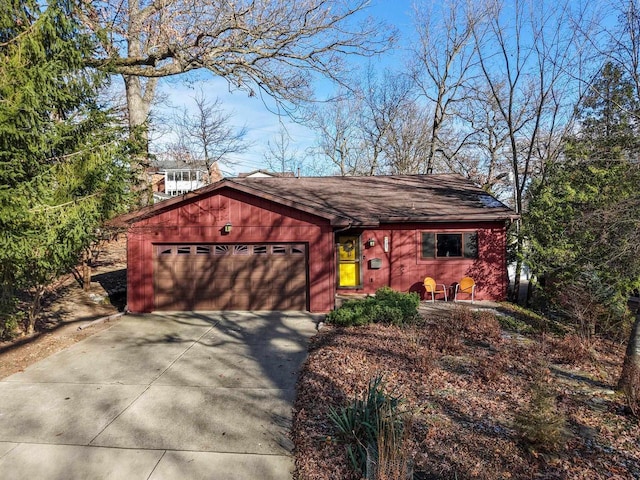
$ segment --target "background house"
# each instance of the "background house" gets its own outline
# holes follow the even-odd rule
[[[154,198],[154,202],[165,200],[171,197],[180,196],[209,184],[216,182],[223,178],[216,161],[212,164],[209,170],[200,162],[186,162],[179,160],[163,159],[154,161],[148,172],[151,181]]]
[[[497,300],[505,299],[507,286],[506,253],[506,229],[516,216],[513,211],[459,175],[429,175],[425,176],[319,177],[312,178],[256,177],[225,179],[185,195],[144,208],[120,219],[128,224],[128,308],[135,312],[158,310],[308,310],[325,313],[335,307],[336,294],[371,293],[385,284],[401,291],[421,291],[424,276],[432,276],[440,283],[451,285],[466,275],[474,277],[478,285],[475,298]]]

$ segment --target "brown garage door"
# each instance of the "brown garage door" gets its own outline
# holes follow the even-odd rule
[[[175,245],[155,245],[154,286],[155,309],[162,310],[307,310],[307,264],[306,246],[301,244],[179,244]]]

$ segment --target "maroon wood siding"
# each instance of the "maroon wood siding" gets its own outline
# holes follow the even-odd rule
[[[481,223],[404,224],[386,225],[382,228],[365,230],[361,233],[362,249],[362,288],[354,289],[339,289],[337,293],[371,293],[383,286],[388,286],[401,291],[417,291],[423,293],[422,281],[427,276],[433,277],[437,283],[443,283],[450,286],[465,276],[471,276],[477,284],[476,298],[480,300],[502,300],[506,298],[508,280],[506,266],[506,227],[504,222],[485,222]],[[452,233],[478,232],[478,255],[476,259],[454,258],[421,259],[421,232]],[[378,269],[371,269],[369,261],[374,258],[382,259],[382,267]],[[389,252],[384,253],[384,236],[389,238]],[[366,243],[372,237],[375,241],[374,247],[368,247]]]
[[[133,312],[148,312],[155,309],[153,287],[154,245],[160,244],[231,243],[275,243],[300,242],[306,244],[308,253],[308,285],[309,309],[313,312],[325,312],[333,309],[335,288],[335,269],[333,263],[333,230],[326,220],[233,190],[223,189],[209,196],[200,196],[187,203],[132,224],[128,236],[128,309]],[[232,231],[228,235],[221,232],[226,223],[232,223]]]
[[[223,187],[169,207],[163,212],[161,206],[148,218],[132,222],[128,234],[128,309],[133,312],[149,312],[157,309],[154,287],[154,260],[158,245],[237,244],[304,244],[307,257],[303,268],[307,268],[305,303],[311,312],[327,312],[334,308],[336,293],[373,293],[382,286],[389,286],[397,290],[423,292],[422,282],[425,276],[431,276],[439,283],[451,285],[465,276],[472,276],[477,283],[476,299],[503,300],[506,296],[507,285],[506,258],[506,226],[504,221],[451,223],[408,223],[386,224],[378,228],[350,231],[340,227],[332,227],[329,220],[231,188]],[[448,233],[477,232],[478,252],[477,258],[421,258],[421,232]],[[336,239],[334,229],[346,235],[361,232],[361,287],[337,290]],[[381,268],[375,269],[370,267],[370,259],[381,259]],[[227,234],[223,233],[223,226],[231,222],[232,230]],[[375,246],[369,247],[366,243],[369,238],[375,239]],[[389,252],[384,251],[385,236],[389,242]],[[266,281],[264,273],[256,282]],[[182,285],[176,281],[170,285]]]

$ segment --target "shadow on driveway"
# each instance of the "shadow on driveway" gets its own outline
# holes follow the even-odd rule
[[[297,374],[306,356],[308,339],[315,334],[318,318],[308,313],[288,312],[199,312],[125,316],[115,325],[0,382],[0,478],[13,478],[179,478],[212,478],[207,473],[228,471],[227,479],[259,478],[288,479],[293,468],[289,435]],[[56,477],[61,464],[66,476]],[[94,459],[88,463],[79,458]]]

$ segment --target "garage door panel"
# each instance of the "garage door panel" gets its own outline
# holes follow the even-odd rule
[[[277,288],[282,288],[283,282],[290,274],[290,272],[274,266],[269,267],[271,268],[265,268],[261,273],[261,279],[265,282],[273,285],[279,287]]]
[[[156,295],[156,308],[162,310],[190,310],[193,303],[194,298],[184,297],[179,297],[174,294],[167,293],[163,294]]]
[[[232,292],[227,291],[222,293],[218,295],[214,295],[206,297],[204,296],[198,297],[196,301],[194,306],[194,310],[217,310],[230,309],[227,307],[232,306],[234,298]]]
[[[289,276],[282,279],[282,284],[281,288],[286,291],[290,293],[300,293],[306,289],[306,279],[303,271],[299,275],[295,276]]]
[[[215,267],[209,256],[194,256],[189,262],[191,268],[193,272],[198,272],[203,271],[205,272],[210,271]]]
[[[235,244],[219,245],[200,245],[157,246],[154,266],[155,308],[161,310],[303,310],[307,307],[306,257],[304,244],[258,245]]]
[[[271,310],[272,308],[271,295],[267,294],[259,293],[261,294],[253,294],[247,295],[246,300],[248,306],[247,310]]]
[[[196,299],[214,297],[218,296],[228,291],[228,289],[218,288],[211,284],[207,285],[195,284],[194,287],[194,296]]]

